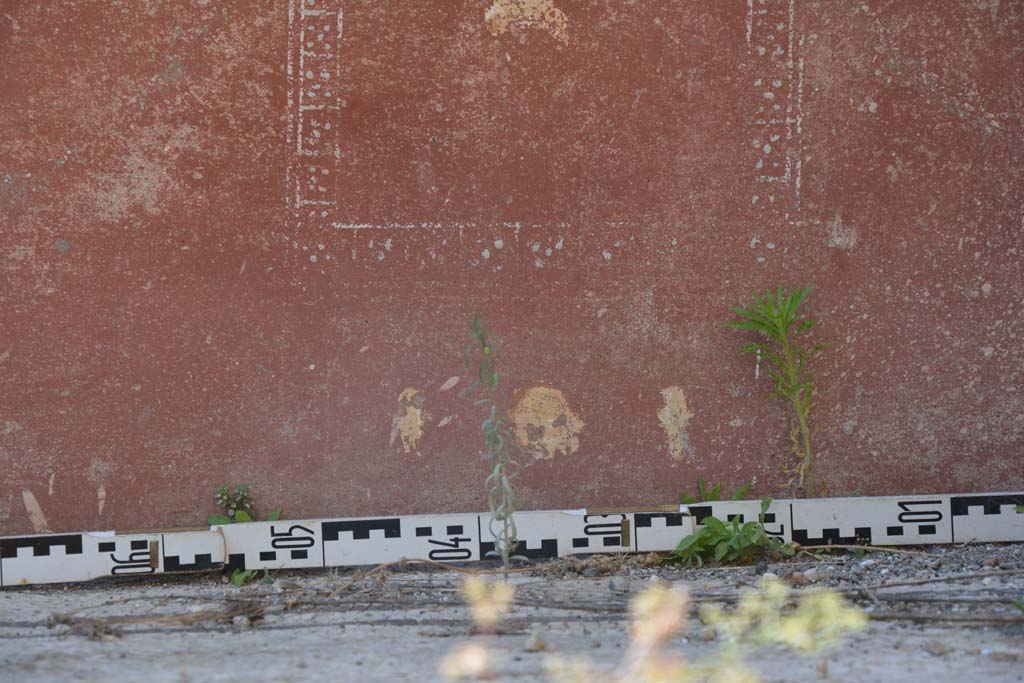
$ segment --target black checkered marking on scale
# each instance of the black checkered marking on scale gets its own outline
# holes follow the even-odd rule
[[[204,553],[195,556],[195,561],[191,563],[182,563],[179,556],[164,556],[164,572],[170,572],[197,571],[214,570],[221,567],[222,563],[213,562],[212,558],[212,554]]]
[[[619,547],[628,544],[628,540],[624,542],[623,537],[624,532],[628,535],[628,519],[625,514],[620,513],[616,514],[590,514],[584,515],[584,536],[572,538],[572,548],[590,548],[590,537],[601,537],[602,547]],[[591,520],[614,518],[615,521],[593,521]]]
[[[807,530],[793,529],[792,534],[793,541],[799,545],[806,546],[831,545],[872,545],[872,532],[870,527],[856,527],[853,536],[842,536],[840,530],[835,528],[827,528],[822,530],[822,537],[810,537]]]
[[[942,505],[942,500],[936,499],[921,501],[900,501],[896,503],[901,511],[898,516],[898,521],[907,525],[917,524],[917,534],[921,536],[936,535],[938,532],[937,527],[934,523],[942,521],[943,516],[941,510],[915,510],[914,506],[922,506],[933,507]],[[904,526],[886,526],[886,535],[892,537],[906,535]]]
[[[64,535],[6,538],[0,540],[0,559],[11,559],[17,557],[18,548],[31,548],[33,557],[49,556],[52,548],[60,546],[64,547],[66,555],[83,554],[82,534],[68,534]]]
[[[520,540],[516,548],[511,554],[513,556],[521,556],[530,559],[555,559],[559,557],[558,547],[558,543],[557,539],[542,539],[540,548],[526,548],[526,541]],[[480,558],[487,558],[488,553],[496,552],[494,541],[480,542]]]
[[[371,540],[371,531],[382,530],[385,538],[401,538],[401,518],[381,518],[379,519],[334,521],[321,523],[323,542],[340,540],[340,533],[351,532],[353,540]]]
[[[951,516],[968,516],[968,508],[982,506],[984,515],[998,515],[1002,513],[1002,506],[1006,505],[1019,506],[1024,506],[1024,495],[980,495],[976,496],[954,496],[950,498]]]
[[[658,512],[654,513],[636,513],[634,516],[634,524],[636,528],[643,528],[652,527],[652,519],[661,518],[665,520],[665,526],[669,527],[678,526],[683,526],[683,519],[689,515],[679,512]],[[689,512],[693,513],[696,508],[691,507]],[[708,506],[707,510],[711,511]]]

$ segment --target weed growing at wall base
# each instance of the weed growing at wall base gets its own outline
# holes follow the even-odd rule
[[[811,287],[788,290],[779,285],[775,293],[768,291],[762,295],[756,295],[748,308],[734,308],[737,319],[726,324],[730,327],[755,332],[766,340],[743,346],[741,351],[757,355],[759,366],[762,359],[769,366],[767,373],[775,385],[770,395],[789,404],[793,412],[793,422],[790,433],[793,453],[798,462],[788,471],[794,475],[796,486],[805,488],[808,497],[814,497],[810,414],[813,408],[814,378],[808,361],[824,347],[817,345],[807,348],[800,344],[800,337],[815,325],[817,321],[805,318],[800,308],[811,291]]]
[[[759,520],[741,523],[737,516],[726,523],[714,517],[707,517],[702,520],[702,527],[695,533],[687,536],[681,540],[677,548],[665,561],[682,564],[692,567],[702,567],[706,561],[713,560],[722,563],[747,563],[760,554],[783,556],[790,556],[794,554],[793,546],[767,534],[761,522],[772,500],[766,498],[762,500]]]
[[[470,341],[466,351],[466,368],[470,372],[475,364],[475,379],[467,391],[467,397],[479,392],[483,394],[474,404],[486,407],[487,415],[481,426],[485,441],[487,462],[490,471],[485,483],[491,518],[489,528],[495,543],[495,553],[502,561],[504,567],[508,568],[511,556],[518,544],[514,516],[516,499],[512,483],[519,471],[519,466],[510,453],[516,445],[508,426],[505,410],[500,406],[497,390],[500,377],[497,366],[495,349],[479,313],[475,313],[470,325]]]
[[[702,477],[698,477],[697,482],[697,495],[693,496],[687,493],[680,494],[680,502],[685,505],[689,505],[704,502],[712,502],[722,500],[721,495],[721,484],[716,484],[709,488],[706,486]],[[745,500],[750,492],[752,485],[748,483],[740,486],[729,499],[731,500]]]
[[[232,489],[227,486],[220,487],[215,494],[215,502],[225,513],[210,516],[207,521],[212,525],[222,525],[258,521],[259,515],[255,508],[255,502],[249,491],[252,486],[245,484],[239,484]],[[276,521],[280,519],[282,512],[280,508],[271,512],[264,521]]]

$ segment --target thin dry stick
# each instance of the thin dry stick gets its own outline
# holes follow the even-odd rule
[[[385,563],[354,577],[346,584],[329,593],[329,597],[334,597],[341,592],[346,590],[357,582],[397,565],[420,563],[439,567],[456,572],[477,575],[489,575],[513,573],[534,572],[535,568],[489,570],[479,570],[466,568],[428,559],[416,558],[401,558],[401,559]]]
[[[857,549],[876,552],[883,552],[939,558],[945,557],[942,555],[918,551],[892,548],[868,545],[844,545],[830,544],[826,545],[810,546],[800,545],[796,546],[802,551],[825,549]]]
[[[940,583],[981,578],[1001,576],[1008,576],[1024,574],[1024,569],[1008,570],[971,573],[945,577],[938,577],[877,584],[850,589],[855,592],[867,590],[875,590],[893,587],[915,585],[921,585],[933,583]]]
[[[869,613],[870,620],[889,621],[901,620],[919,622],[949,622],[972,623],[996,623],[1011,624],[1024,623],[1024,616],[1019,616],[995,614],[963,615],[943,614],[945,615],[917,614],[905,612],[895,612],[891,613]]]

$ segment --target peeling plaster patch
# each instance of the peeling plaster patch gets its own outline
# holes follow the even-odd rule
[[[101,484],[97,490],[98,515],[102,515],[103,511],[105,505],[106,495],[105,487]]]
[[[440,391],[444,392],[452,389],[458,384],[460,380],[460,376],[452,376],[445,381],[440,387]]]
[[[859,236],[859,232],[856,226],[843,223],[842,218],[841,211],[837,211],[832,219],[826,225],[828,232],[828,246],[848,251],[850,251],[856,246]]]
[[[133,208],[140,206],[150,215],[160,214],[164,193],[176,189],[177,182],[174,176],[176,162],[184,151],[200,149],[195,127],[185,125],[172,130],[167,125],[152,126],[137,139],[133,140],[122,171],[117,173],[101,173],[96,175],[93,197],[97,214],[105,221],[119,222]]]
[[[867,96],[863,103],[858,107],[858,111],[873,114],[877,113],[878,107],[877,101],[876,103],[871,96]]]
[[[54,487],[55,473],[51,473],[48,484],[48,496],[52,496],[54,492]]]
[[[422,438],[424,420],[425,416],[423,411],[424,397],[417,389],[410,387],[402,391],[398,399],[398,408],[394,416],[389,445],[394,446],[396,439],[401,438],[403,453],[417,453],[418,441]]]
[[[569,455],[576,452],[579,447],[579,434],[585,423],[571,410],[563,393],[555,388],[539,386],[528,389],[509,414],[516,438],[524,448],[532,453],[536,459],[552,459],[556,454]]]
[[[452,416],[444,416],[438,423],[438,428],[446,427],[452,420]]]
[[[528,29],[537,27],[545,29],[550,35],[563,44],[568,43],[568,22],[564,13],[555,7],[552,0],[494,0],[493,4],[486,10],[484,18],[492,35],[500,35],[511,29]]]
[[[660,423],[668,438],[669,451],[673,460],[680,461],[685,456],[688,461],[692,462],[695,455],[694,449],[686,429],[689,421],[694,415],[689,411],[683,390],[676,386],[671,386],[660,391],[666,404],[657,412]]]
[[[40,506],[34,495],[27,489],[22,491],[22,497],[25,508],[35,533],[44,533],[49,531],[48,523]]]
[[[111,462],[96,458],[91,461],[86,477],[91,483],[102,484],[113,470],[115,466]]]

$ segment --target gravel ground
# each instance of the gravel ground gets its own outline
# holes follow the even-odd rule
[[[217,576],[146,582],[106,582],[75,586],[0,591],[0,669],[3,681],[242,681],[439,681],[438,663],[455,645],[485,637],[476,635],[457,591],[463,576],[451,571],[396,570],[375,572],[295,572],[277,575],[272,585],[256,583],[238,590]],[[628,642],[625,611],[631,598],[654,580],[688,585],[695,602],[734,600],[737,592],[767,572],[789,581],[799,592],[825,586],[842,591],[872,615],[870,626],[835,651],[805,659],[777,647],[762,648],[750,659],[764,681],[878,680],[895,681],[1024,681],[1024,616],[1011,602],[1024,594],[1024,544],[924,548],[922,554],[853,553],[816,558],[805,554],[783,563],[763,562],[752,567],[691,570],[653,565],[653,557],[601,556],[556,561],[510,576],[517,588],[516,605],[498,635],[485,638],[495,658],[495,674],[498,681],[546,681],[542,668],[550,652],[586,659],[605,671],[613,669]],[[714,655],[717,646],[694,618],[673,643],[691,661]]]

